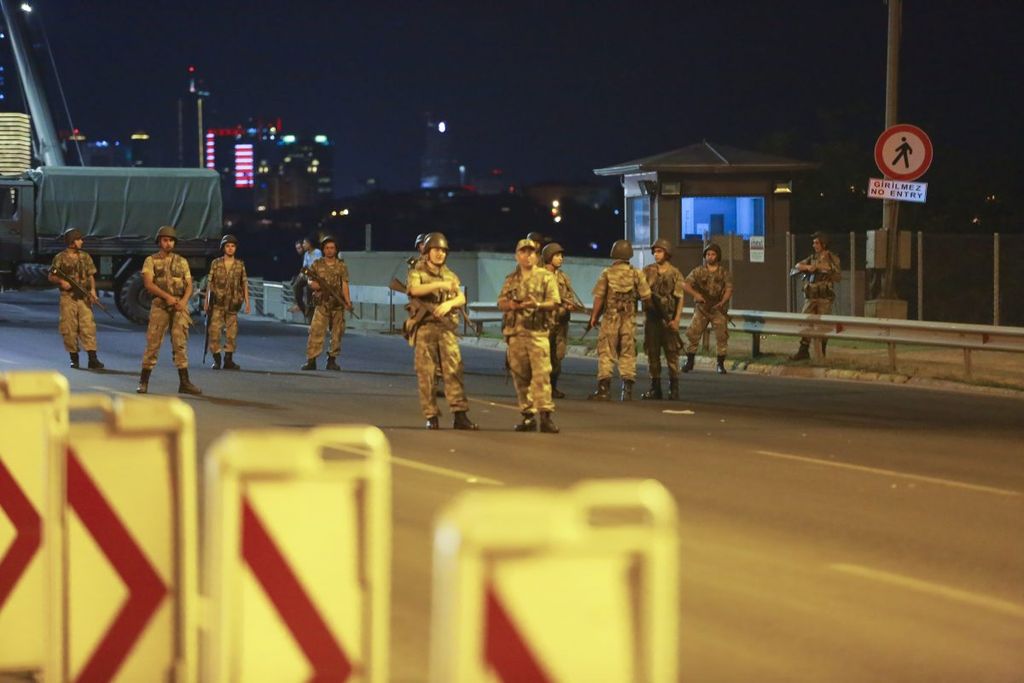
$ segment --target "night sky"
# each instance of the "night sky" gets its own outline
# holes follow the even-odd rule
[[[426,111],[448,120],[457,156],[476,172],[498,166],[520,182],[592,178],[593,168],[707,140],[756,149],[772,136],[787,134],[795,154],[838,134],[862,139],[866,157],[883,125],[886,7],[882,0],[810,1],[446,3],[418,2],[145,2],[127,3],[38,0],[35,13],[45,21],[74,121],[90,137],[126,137],[133,129],[147,129],[173,155],[177,99],[184,86],[186,65],[196,64],[211,91],[209,124],[227,126],[255,116],[282,118],[287,130],[298,133],[326,132],[336,143],[338,191],[352,192],[356,179],[375,175],[387,189],[408,189],[416,185]],[[922,126],[934,140],[938,165],[949,150],[991,158],[995,168],[1024,152],[1019,126],[1022,118],[1020,29],[1024,24],[1024,2],[905,0],[900,120]]]

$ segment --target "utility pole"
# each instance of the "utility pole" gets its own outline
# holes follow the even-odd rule
[[[885,104],[885,129],[898,124],[899,76],[899,57],[901,37],[902,11],[902,0],[887,0],[888,10],[887,61]],[[892,200],[883,200],[882,228],[886,231],[886,266],[881,297],[885,299],[893,299],[897,297],[895,282],[897,270],[898,244],[898,216],[899,202]]]

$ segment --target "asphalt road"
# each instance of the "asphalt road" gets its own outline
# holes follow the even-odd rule
[[[517,416],[511,387],[505,385],[500,352],[465,348],[466,383],[479,433],[451,432],[448,414],[439,433],[422,431],[409,348],[400,337],[352,333],[343,338],[342,373],[299,373],[304,358],[305,328],[246,318],[236,359],[244,369],[237,374],[194,367],[192,377],[205,395],[185,398],[196,409],[199,453],[226,428],[367,423],[383,428],[398,459],[393,472],[392,679],[419,682],[427,676],[431,519],[456,494],[472,487],[536,485],[562,487],[586,478],[651,477],[663,482],[677,500],[680,516],[680,666],[685,681],[1024,681],[1024,400],[877,384],[697,372],[684,377],[682,401],[595,404],[580,399],[594,386],[594,361],[568,358],[561,387],[574,398],[558,402],[559,435],[512,433]],[[0,371],[48,367],[65,372],[74,391],[133,392],[144,342],[141,328],[98,315],[102,372],[69,371],[58,334],[55,293],[0,293]],[[177,380],[166,343],[151,382],[151,393],[173,393]],[[193,335],[190,356],[198,365],[203,338]]]

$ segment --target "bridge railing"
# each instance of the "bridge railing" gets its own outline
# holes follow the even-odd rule
[[[841,339],[882,343],[887,345],[890,369],[896,371],[897,345],[919,345],[962,349],[966,375],[971,376],[971,355],[973,351],[991,351],[1024,352],[1024,328],[1014,327],[840,316],[742,310],[732,310],[728,312],[730,330],[751,333],[753,357],[760,355],[761,336],[772,334],[824,340]],[[501,321],[501,313],[494,302],[476,302],[469,305],[473,319],[480,326]],[[570,321],[577,324],[586,324],[588,316],[582,313],[574,313]],[[681,328],[688,324],[694,312],[694,308],[685,308]],[[641,328],[644,323],[644,314],[637,314],[637,323]],[[812,344],[812,349],[818,357],[821,353],[819,344]]]

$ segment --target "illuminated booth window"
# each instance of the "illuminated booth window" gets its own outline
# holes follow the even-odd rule
[[[650,212],[650,198],[645,196],[631,197],[627,199],[627,236],[632,245],[647,245],[651,243],[650,232],[651,219]]]
[[[756,196],[704,196],[681,198],[682,230],[682,239],[703,239],[707,236],[728,235],[741,235],[745,240],[752,236],[764,236],[764,197]]]

